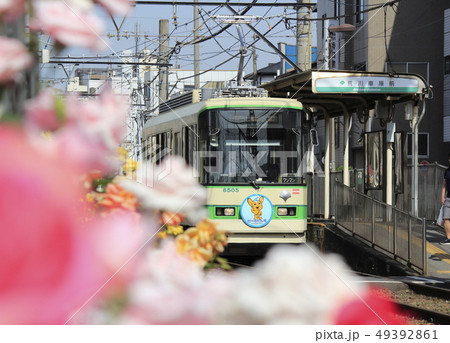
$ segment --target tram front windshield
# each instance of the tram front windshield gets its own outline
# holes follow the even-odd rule
[[[200,169],[201,183],[206,184],[243,183],[295,183],[302,182],[301,162],[303,156],[301,127],[302,111],[295,109],[281,109],[275,108],[253,109],[244,108],[240,109],[218,109],[203,111],[199,117]]]

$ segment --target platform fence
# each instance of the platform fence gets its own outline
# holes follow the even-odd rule
[[[426,219],[415,217],[406,212],[368,196],[336,180],[333,187],[334,199],[334,218],[337,225],[346,230],[353,236],[358,238],[372,247],[405,265],[425,275],[427,274],[426,245]]]

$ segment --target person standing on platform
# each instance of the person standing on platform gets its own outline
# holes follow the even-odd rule
[[[446,238],[439,244],[444,245],[450,245],[450,167],[445,170],[444,177],[442,187],[441,198],[441,202],[443,206],[443,211],[444,227]],[[450,165],[450,153],[447,158]]]

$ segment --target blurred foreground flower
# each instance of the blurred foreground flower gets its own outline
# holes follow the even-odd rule
[[[0,243],[0,324],[47,324],[64,323],[70,313],[83,303],[99,284],[98,272],[93,262],[94,250],[79,222],[81,211],[77,203],[82,194],[76,184],[77,177],[64,161],[46,157],[27,145],[24,136],[16,129],[0,127],[0,155],[1,160],[7,162],[0,164]]]
[[[122,96],[115,95],[108,83],[97,98],[87,100],[73,95],[63,99],[57,96],[56,92],[47,89],[43,91],[34,99],[27,102],[26,107],[26,126],[35,140],[33,144],[40,144],[42,150],[57,156],[64,156],[73,161],[76,166],[87,172],[96,169],[108,173],[119,168],[119,160],[116,156],[117,148],[121,142],[125,133],[125,120],[128,109],[128,100]],[[36,133],[52,129],[52,142],[44,141],[36,138]]]
[[[399,308],[388,298],[376,289],[371,289],[361,295],[361,298],[356,298],[342,306],[339,310],[336,315],[334,324],[341,325],[404,325],[408,324]]]
[[[177,251],[188,256],[196,263],[203,267],[220,267],[224,269],[231,269],[224,259],[218,258],[218,254],[222,253],[227,243],[227,238],[225,232],[218,230],[212,222],[206,219],[204,219],[195,226],[188,229],[182,234],[178,235],[176,238]]]
[[[44,131],[55,131],[63,125],[66,119],[65,107],[64,100],[56,95],[55,90],[50,88],[46,88],[39,93],[36,97],[27,101],[25,105],[25,113],[27,121],[25,123],[30,130],[34,130],[39,132]]]
[[[262,324],[304,324],[313,325],[317,324],[328,325],[333,324],[334,314],[346,302],[354,299],[356,295],[364,291],[364,286],[352,284],[351,279],[351,273],[338,255],[323,255],[311,247],[278,246],[269,251],[265,259],[257,263],[253,269],[249,270],[238,271],[236,283],[232,293],[217,311],[216,323],[225,324],[245,324],[249,325]]]
[[[30,29],[48,34],[61,44],[65,46],[84,47],[96,51],[102,50],[106,48],[106,44],[102,37],[104,33],[104,23],[94,13],[85,9],[65,1],[43,0],[33,2],[34,12],[29,22]]]
[[[98,3],[106,9],[109,14],[114,15],[120,15],[125,16],[130,13],[131,8],[131,5],[135,2],[132,0],[93,0]]]
[[[184,220],[184,215],[176,213],[172,213],[167,211],[163,211],[160,216],[160,224],[162,227],[158,233],[158,238],[163,239],[169,236],[175,237],[183,233],[184,229],[181,224]]]
[[[43,154],[28,144],[24,134],[16,128],[0,126],[0,158],[4,163],[0,164],[0,259],[0,324],[63,324],[97,292],[108,293],[111,287],[124,286],[132,275],[133,263],[124,264],[137,251],[145,236],[139,225],[139,217],[122,215],[88,222],[80,220],[84,217],[80,200],[83,192],[76,169],[62,157],[57,158]]]
[[[182,157],[176,156],[171,156],[165,159],[163,163],[153,170],[152,166],[146,165],[141,166],[150,173],[149,174],[146,185],[130,180],[123,180],[119,184],[122,188],[131,192],[135,195],[140,202],[143,210],[150,211],[159,210],[185,214],[188,222],[194,225],[202,219],[207,217],[207,212],[204,206],[206,202],[206,189],[200,185],[194,176],[194,172],[192,168],[185,163]]]
[[[217,306],[227,299],[227,295],[233,286],[233,279],[219,272],[205,274],[202,268],[190,259],[178,253],[173,239],[167,239],[162,241],[160,248],[148,250],[146,258],[142,262],[138,276],[131,285],[124,297],[127,301],[123,305],[123,310],[116,316],[112,316],[109,311],[104,312],[107,307],[99,308],[92,313],[90,322],[94,324],[190,324],[210,324]]]
[[[135,196],[131,193],[124,190],[117,184],[113,181],[108,183],[104,192],[91,192],[87,195],[100,211],[104,213],[106,211],[110,212],[113,211],[126,211],[137,212],[139,204]]]
[[[2,17],[8,22],[12,21],[21,15],[25,12],[25,4],[27,0],[0,0],[0,17]]]
[[[183,255],[178,254],[174,239],[170,238],[162,241],[159,248],[148,250],[146,259],[141,261],[138,275],[122,298],[121,310],[112,315],[107,306],[99,307],[92,314],[90,324],[231,324],[248,325],[271,324],[322,325],[345,324],[408,324],[397,317],[399,311],[386,299],[380,298],[362,284],[353,282],[353,274],[337,255],[324,255],[305,246],[279,246],[270,251],[266,258],[250,269],[243,269],[229,272],[213,270],[205,272],[200,265]]]
[[[28,52],[24,45],[19,41],[15,39],[6,37],[0,36],[0,83],[3,83],[16,80],[18,77],[20,72],[26,69],[32,65],[33,61],[32,57]]]

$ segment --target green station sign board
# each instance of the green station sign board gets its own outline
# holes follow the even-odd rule
[[[363,93],[367,94],[392,93],[415,93],[419,92],[419,82],[416,78],[408,77],[390,77],[375,75],[372,76],[368,75],[360,76],[354,75],[350,75],[346,73],[330,73],[327,75],[322,74],[312,78],[313,93]]]

